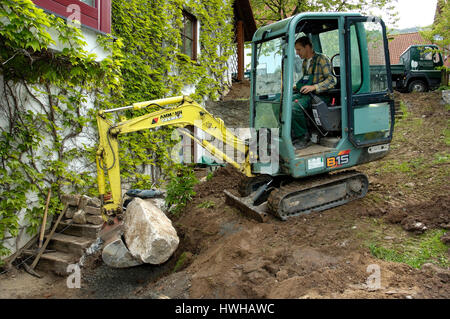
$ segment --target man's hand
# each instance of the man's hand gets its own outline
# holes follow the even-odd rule
[[[314,85],[309,85],[307,86],[303,86],[300,91],[300,93],[305,94],[311,93],[312,92],[316,90],[314,89],[316,89]]]

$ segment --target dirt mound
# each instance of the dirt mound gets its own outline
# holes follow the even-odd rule
[[[249,99],[250,95],[250,81],[246,79],[242,80],[244,81],[238,82],[233,82],[232,87],[230,91],[223,99],[225,101],[237,100],[244,99]]]
[[[403,225],[405,229],[410,228],[411,223],[423,223],[428,229],[437,228],[441,228],[450,229],[450,195],[441,195],[435,197],[429,202],[417,205],[411,205],[399,210],[393,210],[386,215],[386,220],[392,223],[399,223]]]
[[[364,222],[357,219],[358,205],[354,203],[319,214],[293,218],[286,223],[274,219],[262,224],[246,218],[233,209],[225,206],[220,198],[215,209],[189,209],[179,222],[179,227],[184,229],[184,240],[191,243],[184,248],[195,249],[196,255],[192,262],[184,271],[170,276],[147,287],[146,291],[155,291],[173,298],[181,296],[192,298],[403,298],[407,296],[440,298],[450,295],[450,288],[431,273],[416,271],[404,264],[394,264],[375,259],[357,240],[357,229],[364,227]],[[381,270],[381,287],[374,289],[368,286],[368,265],[378,265]],[[168,285],[176,279],[179,285]],[[429,288],[423,289],[425,281]]]
[[[218,169],[213,172],[213,177],[209,180],[203,183],[198,184],[193,188],[196,193],[195,199],[201,199],[211,195],[223,196],[223,190],[228,189],[236,189],[239,183],[245,176],[233,167],[228,165],[229,166],[222,167]]]
[[[233,168],[227,167],[216,171],[210,180],[196,187],[197,195],[176,223],[177,230],[182,242],[182,250],[193,254],[192,262],[182,271],[171,275],[147,286],[142,292],[142,296],[149,296],[152,292],[173,298],[244,298],[406,298],[406,296],[434,298],[450,297],[450,287],[444,284],[440,278],[433,275],[431,271],[415,271],[408,265],[385,262],[377,259],[362,244],[359,238],[367,226],[368,220],[359,218],[361,211],[361,202],[355,202],[320,213],[291,218],[286,223],[273,218],[266,223],[259,223],[242,215],[239,211],[225,204],[225,199],[222,193],[223,189],[234,188],[243,176]],[[368,284],[369,265],[378,265],[381,270],[381,287],[374,288]],[[428,288],[423,287],[425,282]],[[201,203],[211,204],[206,206]]]
[[[439,195],[434,197],[429,201],[418,204],[409,205],[399,208],[378,208],[365,210],[361,212],[360,216],[377,217],[382,217],[387,221],[393,224],[401,224],[404,229],[410,231],[416,231],[421,232],[422,229],[438,229],[442,228],[446,229],[450,229],[450,195]],[[424,225],[427,228],[423,228]]]
[[[432,116],[436,114],[436,109],[439,105],[444,110],[442,107],[446,104],[442,98],[442,91],[432,91],[434,92],[420,93],[416,92],[410,93],[400,93],[396,92],[396,98],[401,99],[405,103],[406,103],[410,111],[421,114],[427,116]]]

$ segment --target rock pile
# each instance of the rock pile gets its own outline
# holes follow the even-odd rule
[[[128,268],[146,263],[156,265],[164,263],[170,258],[177,248],[179,243],[179,239],[177,233],[170,220],[159,207],[157,199],[143,199],[135,197],[127,206],[123,219],[112,232],[105,241],[102,253],[102,260],[109,266],[115,268]],[[104,222],[101,212],[101,203],[99,199],[90,197],[83,195],[72,195],[64,194],[61,199],[63,203],[68,205],[67,211],[64,217],[67,223],[71,221],[75,224],[85,224],[102,225]],[[106,228],[111,227],[105,224]]]
[[[104,223],[101,213],[101,201],[97,198],[92,198],[85,195],[71,194],[64,194],[61,199],[62,203],[68,205],[68,208],[65,217],[68,221],[72,220],[76,224],[89,224],[100,225]]]

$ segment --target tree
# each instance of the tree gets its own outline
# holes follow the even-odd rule
[[[420,32],[421,36],[428,41],[435,44],[442,49],[439,50],[443,56],[449,56],[450,52],[450,2],[447,0],[439,0],[438,4],[438,8],[434,24],[430,27],[426,28],[425,30]],[[444,67],[449,71],[450,71],[450,68]]]
[[[395,23],[397,19],[397,13],[395,9],[395,4],[398,0],[374,0],[370,1],[364,0],[251,0],[253,10],[256,22],[260,26],[264,25],[287,18],[301,12],[331,12],[335,11],[339,12],[346,11],[357,11],[366,14],[373,14],[373,10],[383,10],[388,13],[390,22]]]

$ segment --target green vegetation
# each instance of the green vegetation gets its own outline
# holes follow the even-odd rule
[[[224,76],[227,70],[227,62],[233,47],[232,1],[212,0],[207,2],[172,0],[135,0],[125,1],[113,0],[112,5],[112,24],[113,34],[127,44],[121,51],[124,57],[122,72],[124,91],[122,98],[116,102],[123,106],[139,101],[146,101],[164,97],[183,95],[182,91],[185,86],[195,86],[196,90],[190,97],[200,102],[205,96],[214,99],[219,97],[227,84]],[[142,131],[121,136],[120,143],[121,174],[124,180],[132,184],[133,188],[149,188],[154,182],[157,187],[169,180],[166,204],[177,215],[195,193],[191,187],[197,182],[190,167],[182,168],[174,162],[170,153],[172,148],[178,143],[172,128],[166,127],[153,131]],[[199,37],[200,50],[196,62],[182,51],[183,43],[180,30],[183,26],[183,9],[195,16],[201,26]],[[141,168],[150,165],[157,167],[161,172],[159,180],[150,180]],[[125,112],[127,119],[158,110],[157,105],[140,111]]]
[[[450,163],[450,153],[436,153],[434,156],[434,161],[431,163],[434,165],[448,163]]]
[[[411,176],[415,176],[419,174],[429,166],[425,164],[425,158],[420,156],[407,161],[395,160],[385,161],[381,167],[376,170],[379,173],[394,173],[399,172]]]
[[[213,172],[209,172],[206,178],[207,181],[211,180],[213,177]]]
[[[203,202],[198,205],[197,204],[197,208],[207,208],[207,209],[215,207],[215,203],[211,201],[205,201]]]
[[[441,242],[440,238],[445,232],[445,230],[430,230],[421,235],[411,237],[401,241],[400,243],[394,244],[387,247],[377,242],[371,242],[368,246],[372,255],[382,260],[403,263],[407,264],[415,268],[421,268],[422,265],[426,263],[433,263],[445,268],[450,266],[450,261],[448,257],[448,250],[450,247]]]
[[[171,172],[171,173],[167,187],[167,195],[165,200],[170,212],[174,214],[174,215],[178,215],[196,193],[193,189],[193,187],[198,181],[194,174],[193,170],[191,168],[180,165],[177,168],[176,173]]]
[[[400,101],[400,109],[402,113],[403,114],[402,119],[405,119],[409,117],[410,115],[410,114],[406,105],[404,102],[405,101]]]
[[[441,48],[445,48],[441,50],[435,50],[441,52],[443,56],[447,56],[449,52],[448,48],[450,44],[450,30],[449,26],[450,18],[450,2],[445,0],[438,0],[438,5],[440,6],[441,10],[440,14],[436,16],[436,22],[431,26],[420,32],[421,36],[428,41],[435,44]],[[448,69],[445,65],[443,68]]]
[[[27,230],[28,234],[35,234],[41,223],[48,188],[52,188],[52,197],[49,207],[49,216],[58,213],[62,208],[58,198],[61,194],[64,188],[71,187],[74,191],[95,194],[95,175],[91,173],[95,168],[95,150],[72,142],[79,136],[88,134],[86,127],[95,127],[95,109],[87,109],[87,99],[91,98],[97,101],[96,106],[122,91],[120,83],[120,58],[115,59],[121,46],[120,39],[113,44],[111,36],[98,36],[98,46],[111,53],[112,57],[96,63],[96,55],[87,51],[85,40],[79,27],[66,23],[63,19],[46,14],[43,10],[36,7],[31,0],[3,0],[0,5],[0,69],[2,93],[0,100],[0,109],[2,124],[0,131],[0,257],[8,255],[8,251],[2,242],[7,236],[16,237],[19,231],[18,212],[23,211],[29,226]],[[85,159],[86,171],[80,172],[72,163],[74,159]],[[60,52],[54,51],[50,48],[58,42],[66,47]],[[39,203],[31,203],[28,198],[35,193]],[[48,31],[49,26],[54,30],[54,38]],[[102,83],[101,89],[97,86]]]
[[[187,255],[186,252],[183,252],[180,256],[176,263],[176,264],[173,270],[174,273],[181,269],[181,267],[183,267],[184,266]]]
[[[445,128],[443,132],[444,137],[444,141],[447,146],[449,146],[450,144],[450,130],[449,128]],[[449,126],[450,128],[450,121],[448,121]]]
[[[98,110],[119,107],[137,102],[181,94],[183,86],[196,86],[196,91],[190,96],[198,101],[206,97],[216,99],[224,90],[228,59],[232,53],[233,41],[233,16],[232,1],[212,0],[207,2],[172,0],[112,0],[112,36],[98,35],[97,44],[112,55],[100,62],[96,61],[96,55],[89,52],[81,29],[36,7],[31,0],[3,0],[0,5],[0,69],[2,93],[0,100],[0,113],[6,125],[0,129],[0,257],[10,254],[3,244],[4,238],[17,236],[19,229],[17,212],[25,211],[30,234],[35,233],[40,225],[48,187],[52,188],[53,195],[49,209],[50,216],[62,210],[59,198],[63,192],[70,191],[97,196],[95,159],[97,135],[89,128],[96,128],[95,116]],[[192,187],[196,181],[190,168],[182,169],[170,157],[170,148],[179,141],[172,138],[172,127],[158,130],[135,133],[120,137],[120,157],[123,180],[135,188],[159,187],[169,178],[169,206],[178,211],[194,194]],[[183,9],[195,15],[201,27],[199,35],[200,51],[196,62],[183,53],[181,36]],[[160,180],[153,180],[143,173],[148,166],[158,167],[161,171]],[[151,107],[145,110],[124,112],[119,115],[128,118],[154,111],[158,108]],[[56,41],[66,47],[60,52],[51,50]],[[33,207],[28,199],[34,193],[40,201]],[[88,146],[77,142],[79,136],[89,137]],[[74,160],[83,160],[82,168],[73,164]],[[110,115],[109,119],[115,122],[119,119]]]
[[[256,22],[260,25],[264,25],[274,21],[278,21],[302,12],[328,12],[339,11],[343,12],[348,11],[358,11],[367,14],[373,9],[376,8],[384,10],[391,22],[396,22],[398,13],[396,11],[394,0],[374,0],[369,2],[364,0],[348,1],[322,0],[317,1],[279,0],[251,0],[251,3]]]

